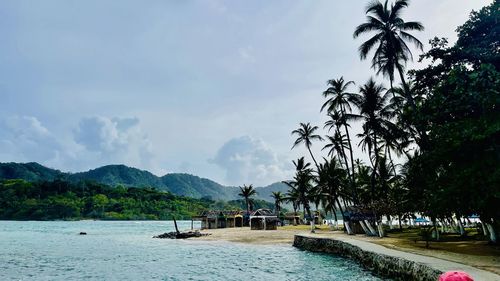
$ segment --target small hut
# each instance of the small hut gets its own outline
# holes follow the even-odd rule
[[[229,211],[211,210],[201,212],[201,213],[196,216],[192,217],[192,221],[201,221],[201,229],[212,229],[223,228],[242,227],[243,223],[243,217],[241,211]]]
[[[283,224],[286,225],[297,225],[301,223],[301,219],[300,216],[295,213],[285,213],[283,219]]]
[[[223,211],[223,212],[226,217],[227,225],[226,227],[231,228],[238,227],[242,227],[243,225],[243,219],[242,212],[240,211]]]
[[[271,210],[267,209],[259,209],[250,214],[250,228],[253,230],[276,230],[279,222],[279,220],[276,214],[274,214]]]

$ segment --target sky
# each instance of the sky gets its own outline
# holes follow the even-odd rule
[[[213,0],[187,1],[139,1],[61,0],[29,1],[5,0],[0,2],[0,162],[38,162],[49,167],[71,172],[82,171],[109,164],[123,164],[151,171],[158,176],[175,172],[190,173],[228,185],[265,185],[290,178],[293,173],[292,160],[307,154],[304,148],[291,149],[294,139],[290,134],[303,121],[321,127],[326,118],[319,110],[323,101],[321,94],[326,88],[326,80],[341,77],[362,84],[375,75],[368,61],[360,61],[357,49],[365,37],[353,39],[352,34],[356,26],[364,21],[367,1],[296,0],[224,1]],[[470,12],[489,4],[493,0],[413,0],[403,16],[407,21],[418,20],[426,27],[425,32],[413,33],[424,43],[435,36],[446,37],[453,43],[456,39],[455,28],[466,21]],[[319,158],[325,154],[320,143],[313,145],[313,153]],[[355,156],[366,160],[366,154],[356,147]],[[417,62],[408,64],[409,69],[421,67]],[[414,50],[415,58],[421,52]]]

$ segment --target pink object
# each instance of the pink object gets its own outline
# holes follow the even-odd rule
[[[462,271],[450,271],[445,273],[444,273],[439,277],[439,281],[474,281],[470,275]]]

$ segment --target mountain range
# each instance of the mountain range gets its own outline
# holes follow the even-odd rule
[[[217,200],[229,200],[240,199],[238,195],[240,188],[233,186],[225,186],[208,179],[189,174],[181,173],[170,173],[163,176],[159,177],[147,171],[123,165],[107,165],[84,172],[72,173],[63,172],[58,170],[49,168],[35,162],[27,163],[11,163],[0,163],[0,179],[23,179],[29,181],[51,181],[57,179],[64,179],[72,182],[87,181],[93,181],[112,186],[118,185],[140,187],[153,187],[159,190],[168,191],[174,194],[184,196],[196,198],[208,197]],[[256,198],[272,202],[271,193],[274,191],[286,192],[288,188],[285,184],[279,182],[263,187],[256,187],[257,194]]]

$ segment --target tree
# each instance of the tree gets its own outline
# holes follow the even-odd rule
[[[240,186],[240,192],[238,195],[244,198],[246,205],[247,209],[247,213],[250,213],[251,209],[251,198],[257,194],[256,190],[254,189],[253,185],[249,184],[251,185],[243,185],[243,187]]]
[[[309,202],[312,200],[313,191],[313,187],[312,182],[314,178],[312,173],[312,169],[309,168],[310,164],[305,162],[303,156],[296,161],[293,162],[296,168],[296,172],[294,178],[289,181],[282,181],[290,187],[288,194],[290,195],[287,199],[302,205],[304,212],[304,217],[308,216],[311,220],[312,219]]]
[[[339,127],[338,125],[343,125],[345,130],[345,134],[347,138],[347,142],[349,150],[350,155],[351,167],[351,178],[354,183],[354,161],[352,145],[348,127],[347,120],[345,117],[346,114],[351,112],[351,108],[349,100],[352,95],[352,93],[347,92],[348,87],[355,83],[352,81],[345,81],[343,77],[342,78],[329,80],[327,83],[329,87],[323,92],[323,96],[329,99],[322,105],[321,111],[326,108],[329,114],[335,112],[336,114],[329,115],[333,119],[335,116],[339,123],[337,125],[337,130],[340,131]],[[349,169],[348,165],[346,160],[346,165],[347,169]],[[344,156],[345,158],[345,151]]]
[[[271,198],[272,197],[274,199],[275,203],[275,214],[279,216],[281,209],[280,203],[284,200],[284,198],[283,194],[279,191],[275,192],[272,192]]]
[[[316,165],[317,166],[319,165],[318,164],[311,151],[312,141],[317,140],[323,140],[323,138],[319,135],[318,135],[314,133],[318,130],[318,126],[311,126],[310,123],[300,123],[300,124],[299,128],[293,131],[292,130],[292,135],[296,135],[298,136],[294,143],[292,147],[292,149],[298,145],[302,143],[304,143],[305,146],[309,152],[312,159]]]
[[[354,120],[362,120],[363,124],[362,126],[363,132],[359,135],[362,139],[360,143],[365,150],[367,147],[372,163],[373,170],[372,175],[372,193],[375,193],[375,180],[376,168],[379,161],[380,151],[379,143],[382,135],[386,134],[386,129],[389,123],[390,112],[387,103],[389,98],[389,94],[382,85],[377,84],[372,78],[367,83],[360,87],[360,94],[352,94],[351,101],[359,110],[359,114],[349,114],[347,118]]]
[[[495,234],[500,231],[500,212],[498,206],[500,202],[500,112],[500,65],[499,16],[500,1],[496,0],[491,4],[477,12],[471,13],[469,20],[458,29],[458,40],[454,46],[449,47],[446,39],[435,38],[430,41],[432,48],[420,58],[431,62],[426,68],[410,72],[415,82],[415,89],[423,101],[416,119],[426,123],[430,144],[429,149],[416,154],[407,164],[407,173],[405,181],[410,196],[418,194],[422,197],[415,207],[432,217],[461,217],[477,213],[488,226],[491,242],[496,240]]]
[[[337,221],[335,209],[336,204],[344,217],[344,211],[340,199],[341,196],[345,198],[352,198],[354,192],[346,192],[347,183],[347,170],[343,169],[338,160],[333,156],[329,162],[326,158],[323,164],[320,164],[320,168],[318,171],[318,175],[316,178],[316,183],[317,183],[319,192],[322,196],[322,204],[326,211],[331,211]]]
[[[94,209],[99,210],[100,214],[102,215],[104,212],[105,208],[109,202],[109,200],[107,196],[103,194],[97,194],[92,197],[92,204]]]
[[[414,21],[406,22],[401,17],[402,10],[410,5],[408,0],[398,0],[389,7],[387,0],[383,4],[379,1],[373,2],[366,8],[367,22],[360,25],[356,28],[353,35],[355,39],[362,34],[373,32],[377,33],[359,47],[359,51],[361,59],[365,59],[371,50],[375,49],[374,55],[372,59],[372,67],[389,78],[392,87],[394,79],[394,71],[397,70],[404,88],[407,89],[407,86],[404,71],[405,65],[407,61],[413,58],[411,51],[407,43],[413,43],[418,49],[423,49],[423,44],[415,37],[408,32],[413,31],[424,31],[423,25],[419,22]],[[407,94],[406,98],[411,106],[415,108],[415,102],[411,96]]]

